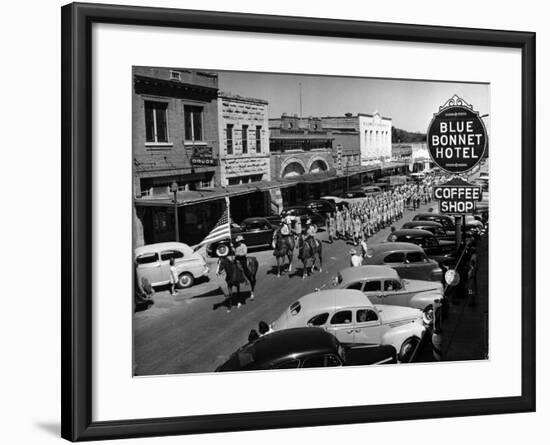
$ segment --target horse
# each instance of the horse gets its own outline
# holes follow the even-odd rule
[[[258,260],[254,257],[247,257],[247,265],[248,271],[244,271],[240,264],[227,257],[220,257],[220,264],[218,272],[225,271],[225,280],[227,284],[229,295],[225,295],[228,300],[228,312],[233,302],[234,294],[232,291],[233,287],[236,287],[236,295],[240,295],[240,285],[248,280],[251,288],[251,292],[250,296],[251,300],[254,299],[254,291],[256,283],[256,276],[258,269]],[[238,301],[238,308],[242,304]]]
[[[308,269],[311,268],[312,273],[318,259],[319,263],[319,271],[322,272],[322,243],[318,240],[312,237],[304,238],[303,237],[299,239],[299,257],[303,264],[304,268],[303,267],[302,280],[308,275]]]
[[[274,249],[273,254],[276,258],[277,262],[277,277],[280,277],[281,273],[281,263],[283,263],[283,270],[284,268],[284,258],[286,257],[288,260],[288,271],[290,272],[292,269],[292,265],[293,257],[295,246],[295,241],[294,236],[291,232],[287,235],[283,235],[279,228],[275,233],[273,244]]]

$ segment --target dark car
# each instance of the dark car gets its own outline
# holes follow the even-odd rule
[[[414,216],[413,221],[433,221],[438,223],[442,225],[446,231],[454,233],[456,228],[455,221],[451,216],[439,214],[440,213],[427,212],[429,213],[419,213]],[[448,233],[450,235],[452,234]]]
[[[306,201],[305,206],[313,212],[315,213],[322,214],[325,218],[328,214],[336,212],[336,206],[334,202],[329,200],[323,199],[319,199],[315,200]]]
[[[347,199],[359,198],[363,198],[367,196],[366,193],[361,190],[351,190],[343,192],[338,195],[342,198]]]
[[[443,273],[437,261],[428,258],[423,249],[414,243],[388,242],[381,243],[369,246],[366,256],[363,260],[363,265],[385,265],[394,268],[401,278],[416,280],[441,281],[443,277]]]
[[[244,219],[240,225],[233,225],[231,229],[232,240],[223,240],[207,245],[206,249],[207,255],[213,257],[224,256],[231,252],[231,242],[234,246],[236,237],[240,235],[243,237],[245,242],[248,247],[264,247],[271,246],[274,231],[277,227],[269,222],[266,218],[260,217]]]
[[[456,239],[454,233],[449,234],[441,224],[435,221],[418,220],[414,221],[407,222],[403,224],[402,229],[418,229],[430,231],[433,234],[440,240],[447,240],[451,241]]]
[[[217,368],[215,372],[233,371],[309,368],[396,363],[396,352],[394,347],[390,345],[357,344],[349,345],[342,344],[330,333],[321,328],[313,327],[305,327],[277,331],[266,335],[240,348],[231,355],[228,360]]]
[[[452,241],[440,240],[427,230],[415,229],[401,229],[393,232],[388,236],[387,241],[392,242],[397,242],[412,243],[422,247],[427,256],[435,260],[441,264],[447,265],[455,261],[456,242]]]
[[[370,195],[381,193],[383,191],[381,187],[373,185],[370,185],[362,187],[362,190],[365,194]]]
[[[296,206],[289,207],[285,209],[281,212],[281,217],[283,218],[287,216],[299,217],[304,228],[307,220],[311,219],[312,223],[318,226],[323,226],[325,222],[324,216],[319,213],[314,212],[304,205]]]

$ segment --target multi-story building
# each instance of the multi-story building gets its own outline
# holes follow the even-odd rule
[[[219,184],[217,158],[219,150],[218,115],[218,78],[216,74],[182,69],[133,67],[133,130],[132,139],[136,220],[134,225],[136,234],[136,244],[148,243],[175,239],[175,208],[177,208],[180,224],[178,228],[179,235],[193,233],[196,227],[206,227],[210,218],[214,217],[216,208],[204,204],[200,209],[186,209],[181,205],[172,205],[171,198],[174,190],[180,193],[211,188]]]
[[[247,98],[227,93],[218,93],[218,113],[220,149],[219,159],[220,163],[220,180],[222,186],[229,186],[261,181],[267,181],[271,180],[267,101],[261,99]]]
[[[333,145],[334,139],[330,133],[322,129],[321,120],[317,118],[304,118],[283,114],[281,118],[269,119],[271,163],[271,173],[273,179],[294,180],[299,181],[296,187],[288,187],[281,190],[281,199],[285,205],[297,203],[324,193],[328,194],[327,181],[336,176],[333,155]]]
[[[360,150],[361,165],[371,165],[383,162],[390,161],[392,157],[392,147],[391,143],[392,127],[392,119],[388,117],[383,117],[377,112],[371,114],[360,113],[356,115],[347,112],[344,116],[330,116],[322,117],[322,127],[327,130],[345,132],[354,132],[358,138]]]

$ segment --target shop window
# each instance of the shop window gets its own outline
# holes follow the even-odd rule
[[[154,143],[164,142],[168,142],[167,121],[166,115],[167,109],[167,103],[164,102],[144,101],[145,113],[146,135],[146,141]]]

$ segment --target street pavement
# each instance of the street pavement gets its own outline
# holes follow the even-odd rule
[[[241,290],[242,307],[233,306],[229,314],[215,274],[215,259],[208,260],[211,270],[208,278],[189,289],[179,291],[177,296],[172,297],[168,291],[157,292],[154,297],[155,304],[147,310],[135,313],[134,322],[134,375],[153,375],[210,372],[225,361],[232,352],[246,343],[251,329],[258,329],[258,322],[262,320],[271,323],[295,300],[327,283],[342,269],[349,266],[349,250],[354,246],[341,240],[328,244],[326,232],[322,231],[317,235],[323,242],[323,272],[315,271],[312,276],[301,279],[301,262],[294,256],[293,271],[277,277],[274,268],[276,261],[271,250],[250,251],[248,256],[255,256],[259,262],[254,300],[249,299],[250,292],[247,284]],[[432,203],[413,211],[406,209],[403,218],[393,225],[398,229],[417,213],[426,211],[436,203]],[[370,238],[367,243],[374,244],[386,239],[390,231],[388,226]]]

